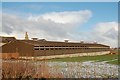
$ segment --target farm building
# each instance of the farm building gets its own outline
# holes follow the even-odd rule
[[[3,45],[0,47],[2,50],[2,58],[12,58],[27,57],[33,57],[44,56],[59,55],[74,54],[79,53],[79,54],[83,53],[87,53],[92,54],[90,53],[94,52],[109,51],[110,49],[110,47],[106,45],[94,43],[89,43],[77,42],[79,43],[65,41],[65,42],[49,41],[44,40],[46,39],[38,40],[35,38],[32,40],[18,40],[12,41],[8,43]]]
[[[14,37],[8,37],[0,36],[0,41],[3,43],[8,43],[12,41],[16,41],[16,38]]]

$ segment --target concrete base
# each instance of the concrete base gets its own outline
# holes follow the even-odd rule
[[[85,56],[93,56],[102,55],[109,54],[111,52],[109,51],[100,51],[102,52],[98,52],[84,53],[78,53],[72,54],[58,55],[46,56],[32,57],[19,57],[22,59],[30,59],[35,60],[33,59],[38,60],[51,59],[55,58],[59,58],[72,57]]]

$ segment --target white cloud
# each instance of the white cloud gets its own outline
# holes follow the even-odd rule
[[[111,29],[116,30],[114,31],[118,31],[118,23],[116,22],[101,22],[103,23],[98,23],[96,26],[95,30],[100,33],[102,34],[109,31]]]
[[[43,18],[45,20],[50,20],[56,23],[68,24],[68,23],[72,24],[77,23],[81,24],[85,22],[92,16],[92,12],[88,10],[85,10],[81,11],[71,11],[59,12],[55,12],[47,13],[36,17],[32,17],[32,16],[28,19],[32,19],[33,21],[33,19],[37,21],[39,21],[39,19]]]
[[[29,16],[27,19],[19,17],[15,15],[7,14],[3,13],[2,18],[3,16],[3,29],[2,29],[4,33],[6,33],[10,35],[17,34],[18,38],[25,38],[21,36],[25,36],[20,34],[24,34],[27,31],[31,36],[29,37],[34,37],[45,38],[49,40],[62,40],[66,38],[70,38],[69,32],[70,33],[72,33],[73,30],[73,33],[75,28],[86,22],[87,22],[90,17],[91,17],[92,13],[93,12],[86,10],[82,10],[84,11],[75,11],[67,12],[69,11],[63,12],[54,12],[43,14],[36,16]]]
[[[15,15],[7,14],[3,13],[2,15],[3,19],[2,26],[2,31],[3,31],[0,35],[8,35],[13,36],[13,35],[18,38],[24,38],[24,35],[27,30],[28,33],[30,38],[35,37],[48,39],[46,40],[61,40],[68,39],[73,41],[77,41],[84,40],[89,42],[90,41],[97,41],[97,42],[109,45],[113,47],[116,47],[117,45],[117,39],[118,33],[117,35],[118,29],[118,23],[116,22],[106,22],[98,23],[92,27],[94,28],[89,32],[88,32],[80,30],[80,32],[76,32],[76,29],[83,24],[89,20],[92,14],[92,12],[88,10],[83,10],[81,11],[75,11],[67,12],[69,11],[63,12],[54,12],[43,14],[36,16],[29,16],[29,17],[25,19],[26,18],[19,17]]]
[[[98,23],[95,27],[95,29],[94,29],[96,33],[102,36],[112,39],[117,39],[118,37],[118,23],[116,22],[105,22],[101,23]]]
[[[107,44],[113,47],[119,46],[118,45],[118,23],[116,22],[104,22],[96,24],[95,28],[94,29],[92,34],[93,34],[95,40],[96,40],[102,43]]]

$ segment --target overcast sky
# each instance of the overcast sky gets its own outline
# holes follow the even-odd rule
[[[109,45],[112,47],[116,47],[117,46],[118,26],[118,21],[117,23],[118,17],[118,4],[114,2],[105,3],[95,2],[86,2],[88,3],[78,2],[75,3],[71,2],[57,3],[49,2],[45,3],[39,2],[28,2],[17,2],[15,3],[10,2],[6,3],[3,3],[2,6],[2,32],[0,32],[0,35],[5,36],[14,36],[19,39],[24,39],[25,32],[28,32],[29,38],[36,37],[42,39],[58,41],[65,41],[63,40],[68,39],[71,41],[75,41],[75,42],[79,41],[92,42],[96,41],[96,42]]]

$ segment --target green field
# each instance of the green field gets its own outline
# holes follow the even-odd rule
[[[99,62],[106,61],[106,63],[113,64],[119,65],[117,64],[119,64],[118,61],[118,54],[109,54],[105,55],[93,56],[86,56],[74,57],[68,58],[70,57],[64,58],[60,58],[48,60],[49,61],[56,62],[60,61],[58,62],[78,62],[91,61]],[[112,50],[114,51],[110,51],[113,52],[118,53],[120,50],[119,51],[117,50]]]
[[[86,56],[74,57],[68,58],[70,57],[65,58],[61,58],[48,60],[48,61],[52,61],[55,62],[53,61],[67,62],[78,62],[91,61],[95,61],[99,62],[103,61],[107,61],[107,63],[116,64],[118,64],[118,54],[107,54],[109,55],[105,55],[93,56]]]
[[[118,60],[113,60],[115,61],[110,61],[106,63],[113,64],[117,64],[118,66],[118,63],[119,65]]]

